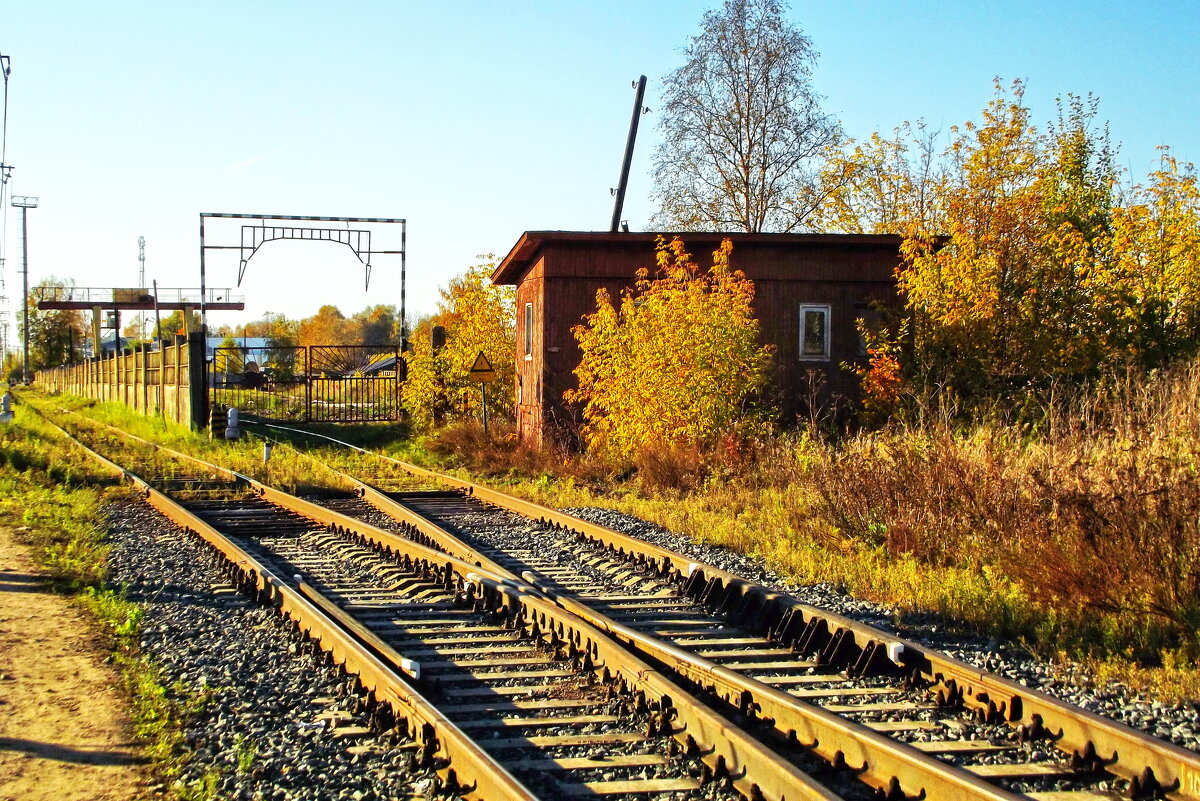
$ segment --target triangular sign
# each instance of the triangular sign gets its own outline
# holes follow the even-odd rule
[[[477,356],[469,372],[470,381],[486,383],[494,380],[496,376],[495,371],[483,352],[481,351]]]
[[[493,368],[483,352],[481,350],[478,354],[470,370],[471,373],[482,372],[494,372]]]

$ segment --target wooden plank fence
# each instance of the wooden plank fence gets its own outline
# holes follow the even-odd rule
[[[183,425],[194,425],[207,417],[207,408],[197,408],[196,397],[200,398],[199,406],[205,406],[202,339],[191,344],[165,345],[161,350],[151,351],[148,345],[140,346],[131,353],[104,357],[78,364],[39,370],[35,378],[36,383],[46,389],[101,401],[121,403],[145,415],[160,415]],[[195,373],[193,367],[199,367],[199,393],[191,392]]]

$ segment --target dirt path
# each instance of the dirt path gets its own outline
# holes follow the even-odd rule
[[[146,772],[136,746],[131,742],[126,703],[115,671],[102,663],[105,655],[94,634],[94,624],[64,598],[48,590],[26,547],[15,542],[12,532],[0,528],[0,801],[111,801],[146,798]]]

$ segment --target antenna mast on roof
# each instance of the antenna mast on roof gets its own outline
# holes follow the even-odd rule
[[[643,74],[634,84],[636,94],[618,186],[614,192],[615,196],[615,202],[610,231],[614,233],[618,231],[621,223],[621,217],[628,179],[640,117],[644,113],[648,113],[649,109],[642,106],[647,80]]]

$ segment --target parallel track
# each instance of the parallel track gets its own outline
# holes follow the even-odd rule
[[[1118,789],[1131,798],[1200,798],[1200,756],[877,629],[809,606],[721,570],[595,524],[470,483],[378,455],[368,484],[353,476],[370,504],[402,521],[409,535],[530,585],[659,664],[727,710],[750,730],[788,743],[787,754],[803,750],[857,770],[862,779],[888,796],[1072,799],[1112,798]],[[414,481],[451,488],[441,491],[410,490]],[[1012,792],[1017,780],[1028,791]],[[363,476],[361,454],[354,469]]]
[[[832,799],[838,797],[794,766],[775,761],[770,750],[699,702],[658,670],[622,648],[596,628],[506,577],[308,501],[296,498],[237,474],[75,417],[70,427],[92,454],[134,482],[153,505],[224,558],[231,582],[278,607],[357,680],[374,726],[408,741],[413,764],[439,771],[441,792],[490,799],[605,797],[668,798]]]

